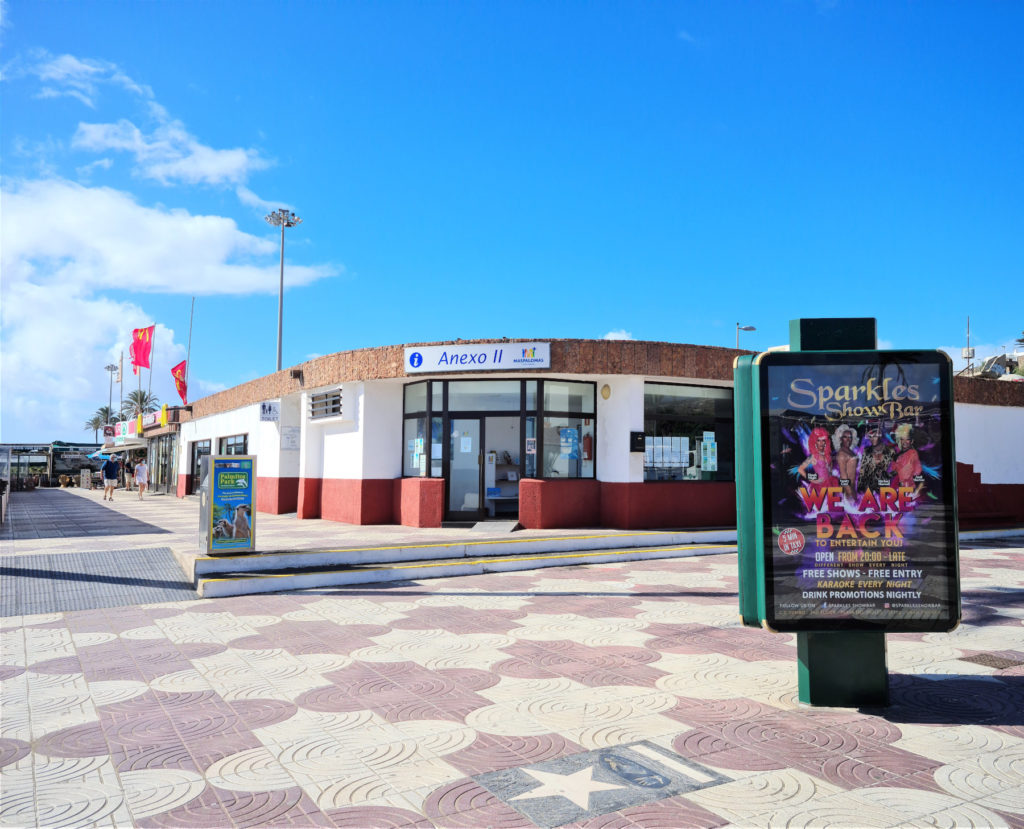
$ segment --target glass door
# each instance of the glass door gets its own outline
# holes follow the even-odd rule
[[[474,520],[482,517],[482,501],[481,496],[482,474],[481,423],[479,416],[472,418],[452,418],[450,422],[450,434],[448,488],[448,509],[449,517],[456,520]]]

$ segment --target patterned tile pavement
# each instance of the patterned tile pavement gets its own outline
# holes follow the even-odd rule
[[[877,710],[810,708],[797,702],[795,637],[747,629],[737,623],[735,554],[504,573],[391,585],[75,611],[0,619],[0,676],[2,687],[0,826],[317,826],[372,827],[989,826],[1024,826],[1024,548],[1002,544],[963,549],[964,624],[951,634],[893,635],[887,639],[893,705]]]

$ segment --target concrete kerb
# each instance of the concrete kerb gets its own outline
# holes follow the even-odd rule
[[[468,541],[415,544],[358,546],[302,551],[266,551],[243,555],[204,555],[176,547],[174,553],[186,575],[194,580],[198,577],[225,572],[254,572],[284,568],[327,567],[348,567],[405,562],[508,556],[525,556],[554,553],[572,553],[595,550],[680,547],[690,545],[724,545],[735,550],[736,530],[726,529],[705,531],[646,531],[634,533],[582,532],[578,535],[520,539],[496,538]]]
[[[554,567],[604,563],[611,561],[616,563],[664,558],[677,558],[728,553],[737,551],[735,545],[689,545],[662,547],[645,547],[554,553],[550,552],[460,560],[445,559],[440,561],[409,561],[396,564],[383,564],[334,570],[320,568],[313,572],[266,572],[232,573],[219,577],[197,577],[195,582],[197,593],[202,599],[288,590],[350,586],[362,584],[403,582],[500,572],[523,571]]]

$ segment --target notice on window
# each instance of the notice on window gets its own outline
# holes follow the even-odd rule
[[[701,466],[704,471],[712,472],[718,470],[717,455],[717,442],[705,439],[701,445]],[[704,433],[713,435],[715,433]]]
[[[471,453],[473,450],[473,441],[472,437],[463,436],[460,440],[460,453]]]
[[[568,459],[577,459],[579,456],[579,434],[577,429],[573,428],[563,428],[559,430],[560,444],[560,457]]]
[[[526,454],[531,455],[535,455],[537,450],[536,449],[536,438],[525,438],[525,450]]]

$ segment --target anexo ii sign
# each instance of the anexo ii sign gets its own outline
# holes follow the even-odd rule
[[[526,370],[550,368],[550,343],[497,342],[493,343],[460,344],[441,346],[405,347],[405,372],[410,373],[434,373],[460,371],[499,370]]]

